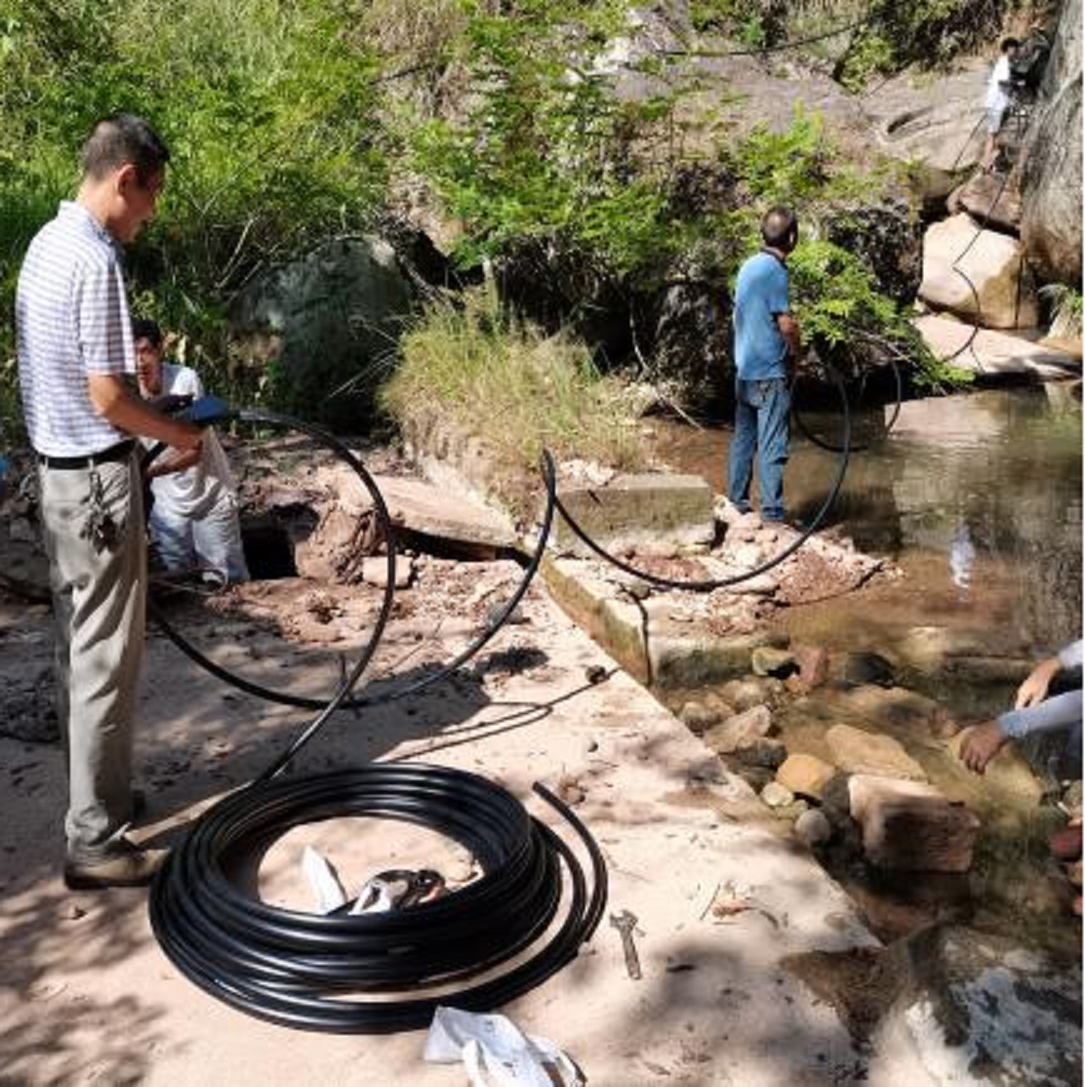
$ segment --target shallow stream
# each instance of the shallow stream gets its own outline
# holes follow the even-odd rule
[[[1080,383],[978,392],[904,403],[892,430],[851,455],[842,489],[827,518],[863,550],[889,557],[906,576],[877,595],[878,606],[858,609],[848,597],[795,609],[784,619],[792,633],[839,649],[878,649],[878,643],[911,626],[940,625],[986,633],[991,645],[1008,654],[1045,655],[1080,634],[1082,617],[1082,421]],[[676,469],[700,474],[722,494],[730,428],[699,428],[654,421],[656,454]],[[837,454],[821,449],[795,429],[785,483],[789,518],[804,521],[820,507],[834,475]],[[829,422],[811,432],[826,439],[836,424]],[[856,431],[866,439],[873,428],[860,420]]]
[[[782,611],[778,616],[794,641],[824,645],[832,651],[883,652],[892,660],[892,645],[914,627],[934,626],[953,631],[995,657],[1019,659],[1023,668],[1081,634],[1082,622],[1082,415],[1079,383],[984,391],[905,403],[888,434],[883,411],[858,421],[857,432],[865,447],[852,455],[842,489],[827,519],[863,550],[889,558],[905,575],[854,593]],[[889,880],[827,855],[822,860],[861,903],[879,934],[890,939],[947,912],[972,916],[977,894],[999,902],[989,925],[1021,935],[1027,926],[1042,942],[1061,946],[1067,937],[1065,894],[1043,842],[1060,815],[1046,804],[1009,833],[985,833],[971,876]],[[722,494],[730,430],[652,421],[656,456],[677,470],[700,474]],[[785,480],[789,519],[802,523],[819,508],[835,473],[836,457],[793,429],[792,453]],[[1014,685],[1004,681],[960,684],[927,691],[960,720],[1005,709]],[[974,779],[941,755],[924,768],[952,795],[968,794],[968,803],[992,826],[985,779]],[[785,712],[781,718],[784,740],[812,750],[802,723]],[[839,417],[804,417],[808,431],[831,444]],[[1028,753],[1041,775],[1056,762],[1038,749]],[[666,692],[671,707],[705,692]]]

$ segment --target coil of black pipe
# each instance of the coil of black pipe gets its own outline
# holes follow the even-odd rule
[[[342,1033],[380,1033],[427,1027],[438,1003],[475,1011],[489,1011],[527,992],[571,961],[599,924],[607,894],[606,867],[598,846],[574,814],[540,784],[534,788],[573,828],[590,860],[590,880],[575,850],[498,784],[465,771],[417,763],[381,764],[305,777],[284,777],[255,784],[228,796],[206,812],[159,873],[151,889],[150,916],[154,933],[165,953],[189,980],[224,1002],[250,1015],[293,1028]],[[230,880],[231,862],[253,853],[290,827],[348,815],[407,821],[449,837],[473,853],[483,873],[477,880],[442,898],[401,911],[354,916],[325,916],[275,907],[252,897]]]

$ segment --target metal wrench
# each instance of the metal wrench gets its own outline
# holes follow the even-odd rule
[[[634,929],[637,923],[637,918],[628,909],[624,909],[618,914],[611,914],[609,919],[611,925],[618,930],[622,938],[626,967],[629,978],[633,980],[639,980],[642,976],[641,968],[633,937]]]

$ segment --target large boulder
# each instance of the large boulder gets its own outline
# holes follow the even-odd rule
[[[1066,0],[1042,86],[1037,112],[1023,146],[1021,174],[1022,206],[1021,233],[1029,261],[1043,278],[1077,285],[1082,277],[1082,222],[1081,205],[1082,183],[1082,0]]]
[[[297,260],[271,270],[248,285],[237,300],[230,315],[232,331],[249,357],[265,364],[283,402],[301,417],[326,423],[341,431],[359,433],[365,426],[377,382],[371,377],[394,344],[412,307],[413,291],[392,245],[376,236],[331,241]]]
[[[948,310],[973,320],[987,328],[1028,328],[1036,326],[1038,315],[1035,290],[1023,259],[1023,247],[1017,239],[981,227],[967,214],[961,213],[929,227],[924,238],[923,277],[919,293],[922,299],[936,309]]]
[[[953,67],[935,78],[907,69],[863,98],[863,109],[872,125],[880,150],[907,165],[919,193],[924,199],[933,201],[947,196],[963,174],[971,171],[977,164],[983,149],[983,102],[991,65],[980,57],[954,62]]]

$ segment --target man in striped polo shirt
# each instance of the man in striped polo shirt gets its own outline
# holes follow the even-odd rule
[[[169,150],[143,119],[119,113],[97,123],[81,150],[82,177],[75,201],[62,203],[55,218],[44,226],[30,243],[19,277],[16,304],[17,349],[23,407],[30,440],[38,456],[42,522],[54,600],[58,717],[67,748],[69,779],[65,881],[71,889],[145,884],[163,858],[162,852],[140,850],[123,835],[134,814],[131,781],[132,730],[143,647],[146,556],[142,493],[134,436],[147,436],[181,449],[199,448],[201,430],[156,412],[141,400],[135,382],[135,361],[120,250],[153,215],[164,180]]]

